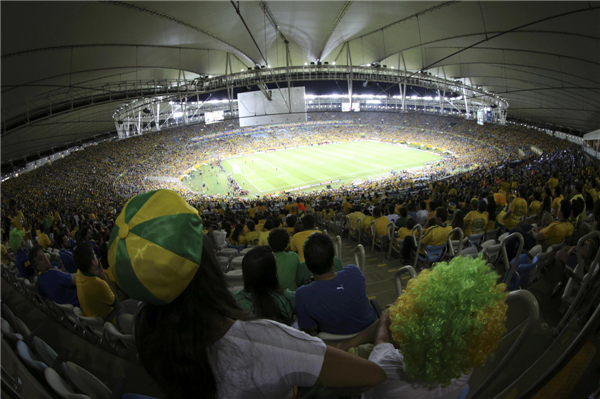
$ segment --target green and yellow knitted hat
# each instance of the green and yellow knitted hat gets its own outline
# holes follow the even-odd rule
[[[175,191],[163,189],[140,194],[129,200],[116,220],[108,246],[108,258],[110,270],[121,288],[131,298],[157,305],[170,303],[186,289],[200,265],[203,245],[203,231],[202,222],[197,210],[192,207]]]

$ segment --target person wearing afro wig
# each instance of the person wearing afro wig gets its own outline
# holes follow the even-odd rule
[[[449,262],[438,263],[433,270],[425,270],[416,278],[409,281],[407,289],[382,315],[379,328],[369,360],[381,366],[387,375],[387,380],[364,394],[364,399],[402,398],[407,399],[436,398],[454,399],[460,396],[471,375],[473,368],[483,366],[496,349],[499,341],[506,331],[506,285],[496,283],[498,275],[490,269],[482,258],[458,257]]]

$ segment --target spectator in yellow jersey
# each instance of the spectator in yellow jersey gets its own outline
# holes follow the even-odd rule
[[[269,220],[266,220],[263,226],[263,231],[260,232],[260,236],[258,245],[264,246],[268,246],[269,245],[268,240],[269,235],[271,230],[274,228],[274,224],[272,220],[268,219]]]
[[[555,189],[558,185],[559,184],[556,171],[555,173],[554,171],[552,174],[552,176],[547,183],[549,187],[553,192]]]
[[[315,229],[315,217],[312,215],[306,215],[303,219],[302,223],[303,223],[304,230],[300,232],[295,234],[291,240],[290,245],[290,250],[297,252],[301,262],[305,262],[304,251],[304,243],[312,233],[321,233],[320,231]]]
[[[527,201],[525,200],[526,192],[524,188],[518,192],[518,197],[514,199],[511,203],[509,207],[509,211],[504,215],[503,222],[507,230],[513,229],[519,225],[523,219],[523,218],[527,216]]]
[[[559,208],[561,203],[564,198],[562,194],[562,190],[560,186],[556,186],[553,192],[552,213],[553,217],[557,217]]]
[[[529,206],[529,210],[528,214],[531,215],[537,215],[542,204],[541,203],[541,194],[538,190],[533,193],[533,199]]]
[[[246,227],[247,227],[249,231],[245,235],[245,239],[248,245],[252,245],[254,246],[258,245],[260,238],[260,232],[256,230],[255,229],[255,222],[251,220],[250,220],[246,223]]]
[[[545,247],[552,245],[559,244],[563,242],[565,238],[573,234],[573,225],[568,222],[568,218],[571,213],[571,205],[569,201],[563,200],[560,206],[558,216],[558,220],[552,223],[544,229],[540,229],[539,227],[535,227],[531,230],[534,239]]]
[[[39,244],[43,249],[47,249],[48,247],[52,245],[51,241],[48,235],[45,233],[43,224],[39,224],[39,230],[35,233],[37,233],[37,244]]]
[[[114,322],[116,314],[114,311],[119,302],[118,298],[112,290],[107,277],[95,254],[91,244],[86,242],[82,242],[75,247],[74,256],[75,262],[78,268],[76,276],[76,283],[78,299],[85,316],[90,317],[98,316],[107,321]]]
[[[354,212],[348,215],[350,228],[355,230],[358,226],[357,225],[359,218],[361,221],[366,217],[365,215],[361,210],[360,206],[358,205],[354,207]]]
[[[388,226],[390,223],[389,217],[381,215],[381,211],[379,207],[375,207],[373,211],[373,212],[375,219],[376,234],[379,238],[379,236],[384,236],[388,234]]]
[[[464,233],[465,237],[472,235],[479,234],[483,233],[488,221],[489,215],[488,217],[487,210],[488,206],[485,201],[481,201],[478,205],[478,209],[470,212],[464,217],[465,229]]]
[[[447,225],[447,210],[442,207],[436,208],[435,223],[436,224],[423,231],[423,237],[421,241],[421,245],[423,249],[428,245],[437,246],[445,244],[448,239],[448,235],[452,229],[451,225]],[[408,263],[411,252],[416,249],[416,243],[411,235],[405,238],[402,254],[403,263]]]

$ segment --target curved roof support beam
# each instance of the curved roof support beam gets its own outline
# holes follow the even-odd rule
[[[328,43],[333,33],[344,16],[354,1],[350,0],[345,2],[340,10],[337,15],[330,29],[329,30],[328,34],[324,40],[318,55],[319,60],[323,58],[323,54]]]
[[[23,87],[29,87],[34,84],[40,82],[51,79],[63,77],[68,76],[75,74],[85,73],[105,70],[118,69],[163,69],[178,70],[172,67],[152,66],[118,66],[116,67],[108,67],[91,69],[71,72],[52,76],[39,79],[22,84],[16,85],[1,85],[2,88],[9,87],[8,89],[1,92],[3,94],[9,91],[17,89]],[[195,71],[188,70],[188,72],[194,73],[200,75],[204,74],[203,72]]]
[[[419,12],[412,15],[391,23],[380,28],[378,28],[360,36],[351,39],[345,40],[348,42],[364,38],[364,37],[381,32],[384,30],[396,25],[410,20],[426,14],[451,5],[458,3],[458,0],[454,0],[442,3],[430,8]],[[335,59],[337,61],[343,49],[343,46]]]
[[[505,48],[495,47],[478,47],[471,50],[491,50],[504,51],[521,52],[551,56],[561,58],[569,59],[581,62],[589,63],[600,66],[600,63],[582,58],[565,55],[532,50],[522,49]],[[426,47],[426,49],[446,49],[457,48],[455,47],[451,47],[437,46],[435,47]]]
[[[217,49],[211,49],[180,46],[155,45],[149,44],[118,44],[102,43],[100,44],[89,44],[69,45],[46,47],[38,48],[16,52],[3,55],[0,58],[4,59],[17,56],[40,52],[49,51],[67,50],[72,49],[83,48],[106,47],[130,47],[157,48],[179,50],[204,51],[220,51]]]
[[[174,23],[184,26],[197,32],[201,33],[210,37],[224,44],[232,49],[232,50],[245,58],[253,64],[257,64],[250,56],[246,54],[241,50],[236,47],[232,44],[217,36],[212,33],[186,22],[165,14],[146,8],[133,4],[125,2],[117,1],[107,1],[106,3],[117,6],[120,6],[132,9],[141,12],[149,13],[151,15],[166,19]]]
[[[515,31],[519,30],[523,28],[554,19],[583,12],[594,11],[592,10],[600,9],[600,6],[594,7],[590,6],[582,9],[567,12],[544,18],[525,24],[519,26],[502,32],[474,43],[453,53],[438,60],[424,67],[423,69],[428,69],[437,64],[451,57],[485,42]]]

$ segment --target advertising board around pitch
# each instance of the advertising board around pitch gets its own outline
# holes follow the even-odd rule
[[[291,88],[291,113],[289,108],[290,100],[290,95],[287,88],[275,89],[269,90],[271,100],[268,99],[262,91],[257,91],[238,94],[238,101],[239,121],[240,127],[287,123],[306,122],[307,120],[305,96],[305,87]]]

